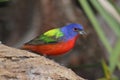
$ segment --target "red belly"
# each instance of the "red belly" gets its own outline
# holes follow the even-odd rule
[[[66,42],[61,42],[53,44],[49,44],[37,45],[24,45],[24,47],[22,48],[26,49],[39,53],[45,55],[43,54],[48,55],[58,55],[63,54],[67,52],[73,48],[74,46],[75,40],[76,42],[76,37]]]

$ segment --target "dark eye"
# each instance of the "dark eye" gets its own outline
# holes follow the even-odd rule
[[[79,29],[77,28],[73,28],[74,31],[77,31]]]

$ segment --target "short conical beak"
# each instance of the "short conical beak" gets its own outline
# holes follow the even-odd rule
[[[84,31],[79,31],[79,34],[84,35],[86,35],[86,32]]]
[[[85,37],[87,36],[87,33],[84,31],[79,31],[79,34]]]

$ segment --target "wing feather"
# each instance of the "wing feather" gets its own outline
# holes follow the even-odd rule
[[[51,44],[55,43],[60,42],[62,38],[64,35],[60,30],[58,27],[57,29],[53,29],[48,31],[41,35],[32,40],[25,44],[28,44],[37,45],[42,44],[50,44],[51,42]]]

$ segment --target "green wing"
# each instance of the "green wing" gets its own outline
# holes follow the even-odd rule
[[[56,43],[60,41],[61,37],[65,36],[64,35],[60,30],[58,27],[57,29],[53,29],[48,31],[34,39],[27,43],[25,44],[32,44],[36,45],[41,44],[54,43]]]

